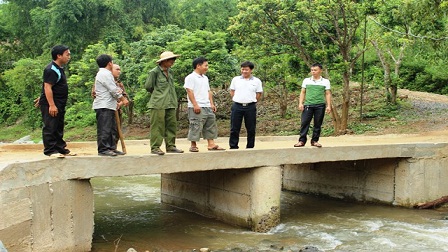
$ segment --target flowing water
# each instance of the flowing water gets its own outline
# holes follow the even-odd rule
[[[313,246],[325,251],[448,251],[448,208],[436,210],[417,210],[325,199],[291,192],[282,192],[281,205],[281,224],[267,233],[256,233],[166,205],[160,203],[160,175],[113,178],[96,178],[91,180],[95,194],[95,229],[92,252],[126,251],[131,247],[139,252],[152,251],[190,251],[206,247],[212,250],[275,251],[286,250],[297,251],[306,246]]]

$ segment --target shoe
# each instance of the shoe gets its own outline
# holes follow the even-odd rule
[[[50,154],[49,157],[56,158],[63,158],[66,156],[64,154],[58,153],[52,153],[54,154]]]
[[[153,149],[155,150],[151,150],[151,154],[162,155],[166,154],[160,149]]]
[[[72,152],[68,149],[64,149],[64,151],[63,155],[68,156],[76,156],[77,154]]]
[[[305,146],[305,143],[301,141],[297,142],[299,143],[294,144],[294,147],[301,147]]]
[[[184,153],[184,151],[175,147],[171,147],[173,148],[167,149],[167,153]]]
[[[323,146],[319,143],[317,142],[311,142],[311,146],[318,147],[319,147],[319,148]]]
[[[115,150],[110,150],[113,152],[118,155],[125,155],[126,153],[121,151]]]
[[[111,151],[106,151],[104,152],[98,153],[99,156],[117,156],[117,154],[115,152]]]

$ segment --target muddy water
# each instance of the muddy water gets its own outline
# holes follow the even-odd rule
[[[308,245],[312,245],[326,251],[448,251],[448,209],[434,210],[415,210],[392,207],[351,203],[314,197],[290,192],[283,192],[281,208],[282,219],[280,225],[265,234],[255,233],[165,205],[160,203],[160,175],[117,178],[100,178],[92,179],[95,195],[95,231],[92,251],[100,252],[125,251],[131,247],[139,251],[190,251],[206,247],[212,250],[228,250],[239,248],[245,251],[273,251],[281,249],[296,251]]]

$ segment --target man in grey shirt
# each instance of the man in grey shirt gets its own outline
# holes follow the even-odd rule
[[[93,104],[93,108],[96,112],[97,128],[97,137],[98,155],[103,156],[111,156],[124,155],[125,153],[118,151],[116,147],[116,143],[114,140],[114,135],[116,134],[117,128],[115,117],[115,111],[118,106],[118,100],[123,106],[128,106],[128,101],[122,94],[122,90],[116,85],[112,73],[113,61],[110,55],[103,54],[97,57],[96,61],[100,69],[97,73],[95,80],[95,93],[96,95]]]

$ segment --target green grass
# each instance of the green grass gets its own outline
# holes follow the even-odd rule
[[[18,124],[10,126],[5,126],[1,127],[0,132],[0,142],[12,142],[17,140],[25,136],[30,135],[32,140],[36,143],[40,141],[41,139],[41,129],[34,129],[34,130],[29,127],[27,127],[22,124]]]

